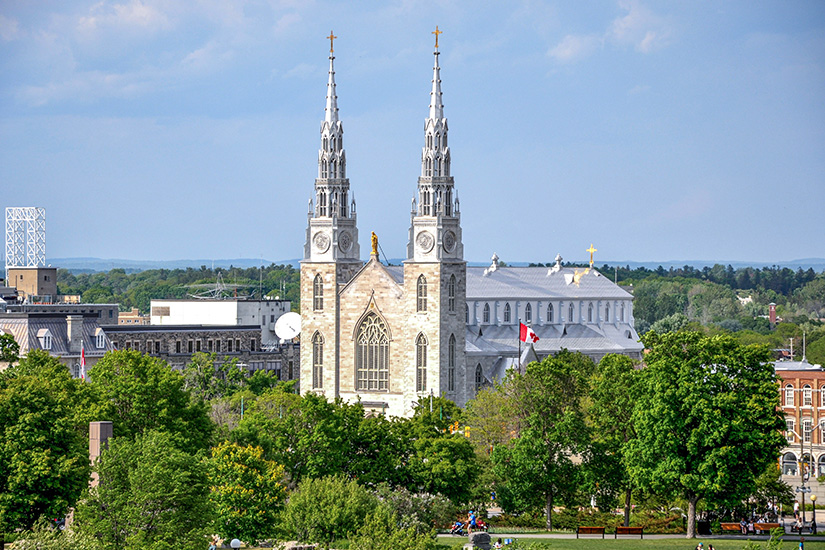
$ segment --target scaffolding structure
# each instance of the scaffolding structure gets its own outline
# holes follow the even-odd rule
[[[46,262],[45,247],[46,232],[45,219],[45,208],[35,207],[6,207],[5,212],[5,266],[6,270],[5,275],[7,282],[10,268],[19,267],[44,267]]]

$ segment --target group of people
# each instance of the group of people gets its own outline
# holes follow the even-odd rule
[[[702,542],[700,542],[697,546],[695,550],[705,550],[705,548]],[[707,548],[707,550],[715,550],[712,544],[709,544]]]
[[[474,531],[486,531],[487,527],[486,523],[478,517],[474,511],[470,510],[467,517],[467,521],[463,522],[457,519],[451,527],[451,534],[461,535],[465,535],[465,528],[467,534],[471,533]]]

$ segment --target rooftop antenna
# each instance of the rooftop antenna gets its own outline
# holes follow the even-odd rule
[[[803,332],[803,355],[802,362],[807,362],[806,355],[806,334],[807,333]]]
[[[790,358],[792,362],[793,360],[793,355],[794,357],[793,348],[793,342],[794,338],[792,336],[790,339]]]

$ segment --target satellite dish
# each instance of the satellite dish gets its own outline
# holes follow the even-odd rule
[[[293,312],[288,312],[279,317],[275,324],[275,331],[277,336],[282,340],[289,340],[299,335],[301,330],[301,319],[300,314]]]

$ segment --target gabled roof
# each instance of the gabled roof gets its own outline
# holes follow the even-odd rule
[[[625,323],[614,324],[610,323],[601,324],[557,324],[531,327],[540,339],[534,345],[536,352],[542,356],[557,352],[563,348],[584,353],[615,353],[640,352],[643,348],[635,332]],[[466,338],[466,355],[517,354],[519,347],[519,331],[517,325],[476,325],[467,327]],[[525,346],[522,342],[521,349]]]
[[[577,270],[580,274],[584,269],[562,268],[556,272],[546,267],[499,267],[493,271],[483,267],[467,267],[467,290],[466,295],[468,300],[501,299],[522,299],[543,300],[566,299],[632,299],[630,294],[594,269],[581,276],[577,285],[573,280]]]

